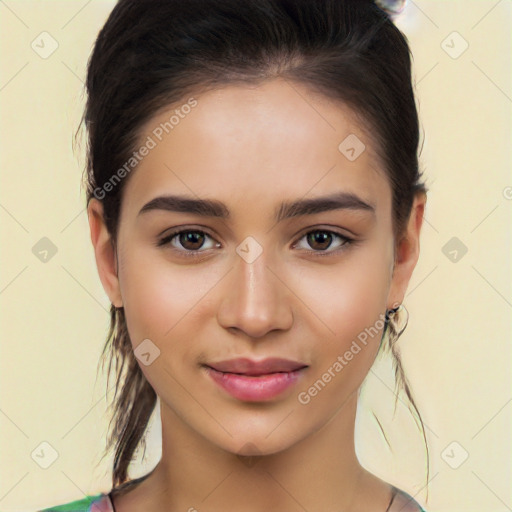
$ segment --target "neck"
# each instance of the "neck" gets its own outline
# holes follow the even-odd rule
[[[162,437],[162,458],[150,477],[140,485],[139,498],[145,495],[144,506],[149,511],[172,510],[222,512],[229,510],[242,510],[246,512],[259,512],[267,510],[385,510],[390,497],[390,487],[363,469],[357,459],[354,446],[354,429],[357,404],[357,393],[353,393],[349,399],[326,425],[313,434],[284,450],[274,454],[259,456],[241,456],[225,451],[190,429],[161,401]],[[121,507],[128,512],[130,507]],[[116,503],[116,510],[121,509]]]

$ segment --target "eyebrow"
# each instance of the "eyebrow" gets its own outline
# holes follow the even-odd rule
[[[354,194],[346,192],[341,192],[330,195],[316,198],[298,200],[290,202],[283,202],[275,212],[276,223],[292,217],[317,214],[322,212],[343,209],[368,211],[375,216],[375,207]],[[230,213],[225,204],[217,200],[207,199],[197,199],[187,196],[167,195],[157,197],[151,200],[142,207],[138,215],[151,211],[160,210],[200,215],[200,216],[230,219]]]

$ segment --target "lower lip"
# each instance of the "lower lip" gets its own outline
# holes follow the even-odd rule
[[[277,396],[298,382],[305,368],[290,372],[276,373],[259,376],[250,376],[238,374],[220,372],[210,367],[206,367],[208,374],[217,384],[234,397],[240,400],[247,401],[262,401],[271,399]]]

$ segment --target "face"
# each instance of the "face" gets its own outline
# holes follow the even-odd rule
[[[113,304],[124,307],[130,337],[142,371],[159,396],[168,427],[191,432],[230,452],[241,453],[247,445],[255,446],[260,454],[276,453],[313,434],[343,410],[342,404],[358,389],[375,359],[381,338],[385,310],[401,302],[417,256],[417,236],[420,223],[416,218],[406,247],[395,249],[392,225],[391,188],[370,140],[356,116],[347,108],[301,86],[275,79],[258,86],[228,86],[195,96],[195,107],[182,109],[167,134],[162,128],[180,106],[164,111],[147,123],[139,140],[151,147],[127,180],[123,194],[115,258],[107,249],[108,234],[101,220],[101,203],[92,200],[88,210],[101,280]],[[212,202],[194,209],[192,200]]]

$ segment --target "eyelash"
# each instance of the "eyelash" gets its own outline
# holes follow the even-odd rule
[[[324,251],[316,250],[305,250],[315,257],[323,257],[341,253],[356,243],[356,240],[340,233],[326,229],[318,228],[306,232],[293,244],[295,245],[309,234],[318,232],[330,234],[341,239],[342,243],[337,249],[329,251],[327,249]],[[157,246],[162,247],[170,244],[171,241],[177,236],[186,233],[198,233],[203,234],[213,239],[207,232],[197,229],[180,229],[172,232],[158,241]],[[189,250],[185,249],[181,250],[171,246],[171,250],[176,251],[182,255],[193,258],[201,257],[203,253],[207,252],[211,249],[203,250]]]

